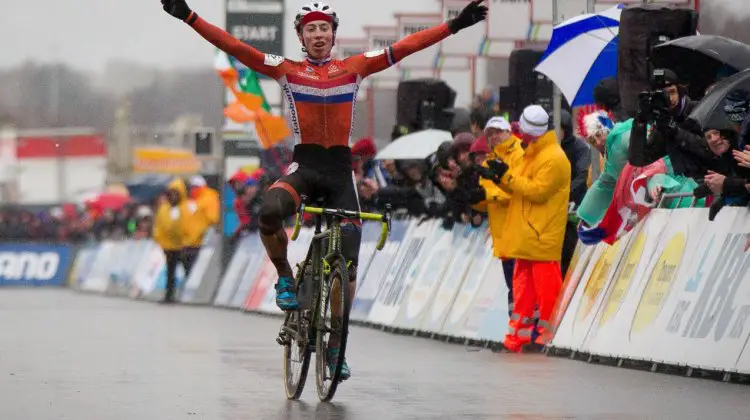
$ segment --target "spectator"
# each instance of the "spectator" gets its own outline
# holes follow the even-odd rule
[[[486,136],[483,135],[477,138],[476,138],[470,150],[470,159],[473,164],[478,166],[483,164],[487,158],[490,153],[490,150]]]
[[[561,126],[563,134],[563,138],[561,142],[561,146],[567,157],[571,166],[571,180],[569,204],[571,211],[580,205],[585,195],[588,188],[587,181],[591,165],[591,149],[583,140],[575,135],[573,127],[573,122],[571,114],[566,110],[562,110],[561,115]],[[576,248],[578,240],[577,231],[577,221],[569,221],[566,226],[561,265],[563,275],[566,274]]]
[[[236,214],[239,220],[238,226],[230,237],[230,243],[234,244],[241,238],[244,233],[248,231],[252,224],[253,220],[251,216],[247,205],[257,193],[258,182],[258,178],[253,178],[243,170],[239,170],[227,181],[235,194],[235,199],[233,205]]]
[[[380,160],[373,167],[371,171],[365,174],[367,178],[375,180],[378,186],[383,187],[390,185],[398,181],[401,177],[396,168],[395,160]]]
[[[178,179],[170,183],[163,199],[157,209],[153,233],[153,239],[164,251],[166,262],[166,275],[167,279],[166,290],[163,303],[175,303],[176,275],[177,264],[182,263],[187,273],[188,267],[183,258],[182,250],[185,243],[185,224],[182,219],[189,210],[185,185],[182,180]]]
[[[150,238],[153,227],[153,211],[147,206],[140,205],[136,212],[136,223],[135,228],[133,234],[133,238],[137,240]]]
[[[628,159],[628,148],[633,119],[615,125],[606,113],[600,111],[584,118],[588,133],[587,137],[593,142],[594,147],[602,153],[605,159],[604,170],[587,191],[577,210],[577,216],[585,223],[590,226],[598,224],[603,217],[612,199],[616,182]]]
[[[218,225],[220,216],[220,202],[218,192],[208,187],[205,179],[201,175],[196,175],[191,178],[189,183],[190,187],[188,204],[186,213],[182,215],[182,220],[185,225],[184,227],[185,239],[182,255],[185,266],[186,273],[189,273],[197,257],[206,234],[210,229],[214,228]]]
[[[471,131],[475,136],[479,136],[483,134],[483,130],[487,123],[490,118],[488,113],[480,109],[475,108],[471,111],[470,115],[470,119]]]
[[[476,98],[474,103],[473,108],[482,111],[486,115],[492,115],[498,111],[499,95],[493,87],[490,85],[485,87],[482,91]]]
[[[665,77],[666,86],[664,90],[668,97],[668,110],[655,108],[648,98],[642,98],[639,104],[639,109],[632,125],[628,155],[628,160],[633,166],[640,167],[646,166],[668,155],[676,174],[699,179],[705,175],[708,164],[714,157],[708,148],[706,141],[701,135],[702,127],[698,127],[694,121],[686,119],[696,104],[688,97],[685,89],[679,85],[679,80],[676,74],[669,70],[665,70]]]
[[[377,163],[374,159],[377,153],[376,147],[373,139],[368,137],[363,137],[356,142],[352,147],[352,156],[356,156],[360,158],[362,163],[363,174],[368,174]]]
[[[502,251],[502,245],[509,234],[505,229],[506,218],[511,198],[511,193],[503,189],[491,180],[483,177],[478,183],[483,190],[489,222],[489,227],[493,242],[493,252],[495,257],[502,259],[503,270],[506,283],[508,287],[508,297],[509,309],[513,307],[513,273],[515,260],[511,258],[503,258]],[[485,135],[491,151],[487,159],[500,159],[507,164],[511,171],[521,164],[524,154],[520,139],[511,133],[511,125],[502,117],[494,117],[489,120],[485,129]],[[488,164],[484,161],[482,167],[488,168]]]
[[[505,235],[501,245],[500,256],[516,260],[513,281],[514,307],[504,345],[509,352],[520,352],[525,345],[531,344],[534,327],[532,320],[535,307],[539,308],[538,336],[534,344],[545,345],[548,339],[551,327],[549,321],[562,284],[560,263],[567,216],[567,206],[570,193],[570,164],[558,141],[554,131],[550,131],[548,126],[549,116],[541,106],[531,105],[524,110],[520,120],[522,139],[527,145],[523,159],[515,169],[509,171],[509,165],[501,160],[488,160],[488,167],[500,178],[498,185],[511,193],[505,225]]]

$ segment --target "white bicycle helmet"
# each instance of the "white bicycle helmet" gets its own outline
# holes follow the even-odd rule
[[[312,2],[314,3],[309,3],[301,7],[296,16],[294,24],[298,34],[303,26],[310,21],[317,20],[330,20],[332,26],[334,31],[337,30],[339,21],[336,13],[328,4],[321,2]],[[321,18],[323,19],[316,19],[316,17]]]

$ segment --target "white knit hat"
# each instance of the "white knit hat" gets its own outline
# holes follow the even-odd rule
[[[207,184],[206,179],[199,175],[195,175],[189,180],[189,185],[193,187],[203,187],[207,186]]]
[[[530,105],[524,109],[523,113],[520,119],[520,128],[523,133],[535,137],[542,137],[549,129],[549,115],[540,105]]]

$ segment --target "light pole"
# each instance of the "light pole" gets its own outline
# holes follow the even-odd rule
[[[60,128],[59,102],[60,92],[60,75],[59,73],[61,64],[57,60],[58,45],[53,45],[52,48],[53,65],[51,74],[50,93],[50,120],[53,126],[53,139],[55,143],[56,153],[57,177],[58,200],[61,205],[66,200],[66,182],[65,159],[66,148],[64,142],[57,132]]]
[[[561,126],[561,115],[562,99],[561,92],[557,85],[558,84],[553,84],[553,121],[555,129],[557,135],[559,140],[562,141],[562,136],[563,134]],[[559,22],[559,0],[553,0],[553,25],[557,25]]]

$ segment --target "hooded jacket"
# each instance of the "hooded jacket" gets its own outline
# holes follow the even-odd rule
[[[499,252],[501,257],[521,259],[533,261],[560,261],[565,230],[567,223],[567,213],[571,176],[570,164],[558,141],[554,131],[549,131],[526,148],[523,158],[516,168],[508,171],[501,180],[501,187],[512,193],[508,208]]]
[[[193,199],[188,201],[187,211],[182,218],[184,226],[185,240],[184,246],[188,247],[201,247],[204,236],[209,229],[219,223],[220,211],[220,202],[218,192],[208,187],[197,187]]]
[[[187,213],[189,204],[187,198],[186,188],[184,183],[181,179],[177,179],[168,184],[168,189],[177,191],[180,197],[179,203],[173,207],[167,200],[163,200],[157,209],[154,220],[153,235],[153,239],[160,247],[166,251],[174,251],[181,250],[185,245],[185,241],[186,237],[184,227],[183,215]]]
[[[502,189],[492,181],[481,177],[478,184],[485,190],[485,200],[474,208],[481,209],[486,208],[489,226],[493,241],[493,249],[495,257],[501,257],[501,244],[507,234],[504,229],[505,227],[505,222],[511,198],[511,193]],[[509,167],[511,171],[519,165],[523,159],[524,155],[524,150],[519,139],[514,134],[509,139],[502,143],[496,145],[492,153],[487,159],[498,158],[504,161]],[[482,166],[487,167],[486,161]]]

